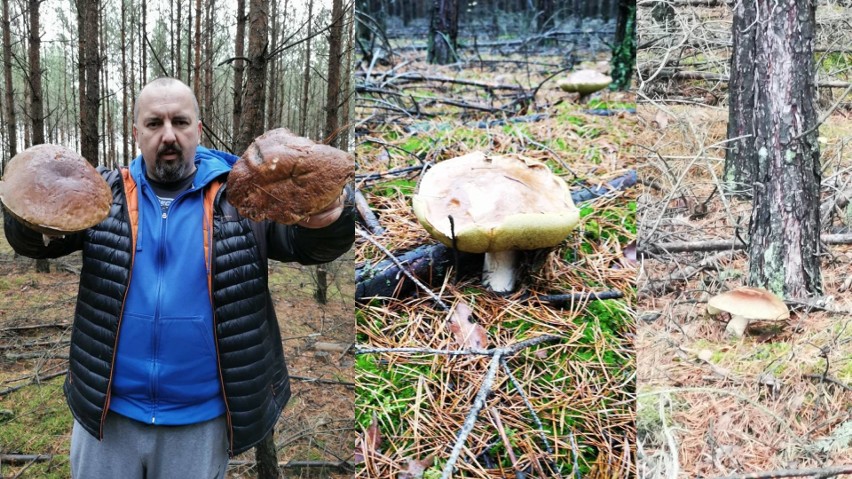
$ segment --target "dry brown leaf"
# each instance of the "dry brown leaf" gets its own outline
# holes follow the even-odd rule
[[[355,446],[354,461],[356,464],[364,462],[366,456],[377,452],[382,439],[378,426],[377,418],[374,413],[371,424],[363,434],[359,434]]]
[[[484,349],[487,344],[487,334],[484,328],[480,324],[473,323],[469,320],[472,310],[463,302],[459,302],[455,307],[449,319],[449,330],[453,335],[457,346],[461,349]]]
[[[421,460],[417,460],[409,459],[407,469],[398,475],[396,479],[421,479],[425,471],[433,465],[434,459],[432,455],[430,455]]]

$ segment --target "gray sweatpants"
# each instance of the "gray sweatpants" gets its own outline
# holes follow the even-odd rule
[[[75,421],[72,432],[70,458],[72,477],[78,479],[120,478],[125,479],[220,479],[224,478],[228,462],[226,421],[224,416],[202,423],[184,426],[152,426],[109,412],[106,419],[103,441],[98,441]]]

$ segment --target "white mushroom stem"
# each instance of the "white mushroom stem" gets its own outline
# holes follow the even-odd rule
[[[486,252],[484,261],[483,272],[483,284],[496,293],[508,293],[513,291],[516,278],[516,262],[517,252],[513,250],[508,251],[494,252]]]
[[[743,316],[735,315],[731,315],[731,319],[727,324],[725,329],[726,333],[733,335],[737,337],[742,337],[750,321],[747,317]]]

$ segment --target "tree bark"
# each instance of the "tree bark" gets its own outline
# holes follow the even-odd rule
[[[241,153],[246,149],[253,139],[263,133],[264,129],[263,121],[265,116],[267,62],[268,46],[267,42],[269,21],[268,17],[269,7],[269,0],[251,0],[249,5],[248,24],[249,28],[248,61],[248,65],[246,69],[246,83],[242,115],[239,122],[240,126],[240,132],[235,143],[235,151]]]
[[[343,0],[332,0],[332,6],[331,23],[329,39],[329,49],[327,82],[325,130],[324,135],[331,146],[338,147],[336,132],[339,126],[339,115],[340,103],[339,96],[341,84],[342,52],[342,47],[344,16]],[[344,150],[347,145],[343,145]]]
[[[820,168],[816,126],[817,117],[813,98],[815,69],[813,51],[815,36],[815,0],[757,0],[757,16],[763,20],[752,25],[755,30],[755,137],[753,159],[757,167],[754,185],[753,209],[750,223],[749,284],[764,287],[787,298],[801,298],[821,292],[819,259],[819,204]]]
[[[9,10],[9,0],[3,0],[3,48],[4,70],[5,96],[6,122],[6,131],[8,142],[8,157],[10,158],[17,154],[17,139],[16,116],[14,105],[14,93],[12,71],[11,67],[12,61],[11,59],[12,55]]]
[[[200,98],[202,94],[201,85],[201,54],[203,47],[201,37],[201,0],[196,0],[195,13],[195,34],[194,42],[195,56],[193,72],[193,88],[196,98]]]
[[[98,131],[100,98],[99,81],[101,64],[100,60],[99,41],[100,21],[99,16],[100,0],[78,0],[78,7],[83,9],[82,21],[78,27],[80,31],[82,71],[81,86],[81,91],[85,93],[81,95],[82,106],[80,114],[81,124],[81,155],[85,158],[94,166],[99,165],[99,135]]]
[[[313,0],[308,0],[308,19],[307,38],[310,39],[306,41],[305,50],[303,81],[303,88],[301,100],[299,134],[302,136],[307,136],[307,121],[309,114],[308,110],[309,102],[310,83],[311,77],[310,73],[311,55],[311,42],[313,17],[312,19]]]
[[[755,140],[754,136],[755,120],[754,115],[756,90],[754,65],[756,53],[756,45],[755,41],[757,17],[756,2],[736,2],[733,9],[733,42],[729,86],[729,117],[727,133],[728,142],[727,146],[723,179],[726,191],[741,196],[751,195],[752,184],[757,168],[754,152]]]
[[[241,58],[244,54],[244,44],[246,20],[245,11],[245,0],[237,0],[237,7],[236,14],[237,16],[235,42],[235,55],[236,59],[233,63],[234,72],[233,87],[233,102],[232,127],[233,131],[232,136],[234,140],[232,146],[235,152],[242,153],[243,149],[238,149],[235,141],[239,137],[240,123],[242,115],[243,89],[243,74],[245,69],[244,62]]]
[[[459,0],[434,0],[434,6],[430,23],[427,62],[434,64],[448,64],[458,61],[457,48],[459,5]]]
[[[121,45],[121,83],[123,91],[126,92],[130,89],[135,89],[135,85],[128,85],[127,52],[126,36],[127,22],[127,11],[126,0],[121,0],[121,5],[120,9],[121,21],[120,29]],[[121,164],[125,165],[129,165],[131,139],[129,131],[128,117],[129,113],[128,96],[126,93],[121,95],[122,99],[121,116],[122,120],[122,131],[121,135],[122,141],[122,157]]]

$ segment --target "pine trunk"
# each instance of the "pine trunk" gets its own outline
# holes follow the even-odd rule
[[[731,72],[729,82],[729,118],[727,132],[728,139],[723,180],[725,188],[728,192],[743,197],[750,196],[757,168],[755,153],[755,119],[753,114],[755,107],[755,87],[756,33],[757,7],[755,2],[736,2],[733,8],[733,45],[731,59]]]
[[[342,51],[343,28],[344,18],[343,0],[332,0],[332,22],[330,28],[329,42],[328,79],[326,98],[326,116],[324,136],[331,146],[338,146],[336,131],[339,127],[340,89],[341,85]]]
[[[308,0],[308,19],[307,38],[310,38],[306,42],[306,51],[304,60],[303,89],[301,99],[299,135],[303,136],[307,136],[307,122],[309,114],[308,109],[309,103],[308,103],[310,88],[310,78],[311,50],[312,20],[313,0]]]
[[[245,68],[243,59],[244,53],[244,44],[246,20],[245,11],[245,0],[237,0],[237,14],[235,45],[235,59],[233,65],[234,70],[233,87],[232,142],[233,151],[241,155],[245,148],[239,148],[236,142],[240,134],[240,122],[242,117],[243,89],[243,76]]]
[[[820,168],[816,126],[817,117],[814,102],[815,85],[814,80],[815,0],[758,0],[757,15],[763,20],[750,26],[755,30],[755,107],[754,112],[755,138],[752,157],[757,167],[754,188],[753,208],[750,225],[749,266],[749,281],[752,285],[761,286],[787,298],[801,298],[821,292],[819,256],[819,208]],[[740,111],[744,116],[752,112]]]
[[[9,9],[9,0],[3,0],[3,47],[4,69],[5,99],[6,132],[8,143],[8,159],[17,154],[17,139],[16,116],[14,105],[15,96],[13,87],[12,64],[12,54],[10,24]]]

